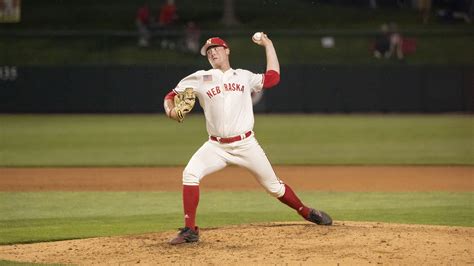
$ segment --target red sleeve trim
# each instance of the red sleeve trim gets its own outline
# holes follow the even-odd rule
[[[164,99],[167,100],[173,100],[175,95],[177,95],[173,89],[172,91],[171,91],[166,95]]]
[[[269,70],[264,74],[263,81],[263,88],[267,89],[272,87],[278,84],[280,80],[280,74],[277,72],[273,70]]]

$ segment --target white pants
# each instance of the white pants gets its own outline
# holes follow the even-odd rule
[[[222,144],[212,140],[205,142],[196,152],[188,163],[183,173],[183,185],[198,185],[203,177],[222,169],[228,165],[236,165],[244,167],[251,171],[254,175],[259,183],[265,188],[268,193],[278,198],[284,195],[285,191],[284,183],[277,177],[269,161],[253,134],[244,140],[226,144]]]

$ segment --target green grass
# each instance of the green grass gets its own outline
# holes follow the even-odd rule
[[[467,115],[256,115],[257,137],[273,163],[284,164],[473,164],[472,118]],[[0,115],[0,161],[2,166],[96,166],[183,165],[207,138],[203,115],[192,115],[181,125],[159,115]],[[25,243],[100,236],[132,234],[173,230],[182,225],[181,196],[179,192],[69,192],[17,193],[1,192],[0,197],[0,244]],[[386,193],[314,192],[304,191],[299,194],[304,201],[313,206],[327,210],[337,220],[396,222],[401,223],[474,226],[473,193],[426,192],[420,193]],[[198,221],[200,226],[209,227],[256,222],[279,221],[300,221],[299,217],[291,210],[262,191],[258,192],[202,192]]]
[[[101,236],[134,234],[172,230],[182,225],[181,194],[177,192],[30,192],[21,193],[2,192],[0,196],[0,244],[26,243]],[[337,192],[312,192],[307,191],[298,193],[302,199],[310,205],[326,210],[337,220],[394,222],[398,223],[464,226],[474,227],[473,193],[425,192],[421,193]],[[275,221],[302,221],[295,212],[262,191],[251,192],[203,192],[198,211],[198,222],[201,227],[213,227],[225,225]]]
[[[474,165],[474,143],[473,132],[474,126],[471,115],[257,115],[255,129],[257,138],[273,164],[370,165]],[[194,152],[208,139],[203,115],[191,115],[181,125],[161,115],[149,115],[0,115],[0,166],[14,167],[19,166],[156,166],[185,165]]]

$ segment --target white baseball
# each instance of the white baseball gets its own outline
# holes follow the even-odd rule
[[[254,34],[252,38],[257,41],[260,41],[262,37],[262,33],[261,32],[258,32],[254,33]]]

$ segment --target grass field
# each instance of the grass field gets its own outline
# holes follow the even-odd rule
[[[474,161],[474,145],[472,116],[466,115],[270,115],[257,115],[255,129],[257,138],[274,164],[289,164],[364,165],[472,165]],[[203,115],[190,115],[183,124],[175,123],[161,114],[155,115],[0,115],[1,134],[0,143],[0,166],[156,166],[185,165],[194,152],[207,138]]]
[[[132,234],[175,230],[182,222],[181,196],[180,192],[43,192],[15,193],[1,192],[0,202],[5,203],[0,205],[0,244],[23,243],[102,236]],[[392,193],[320,192],[303,192],[299,195],[305,202],[316,203],[320,208],[330,210],[334,220],[393,222],[397,223],[474,226],[474,208],[472,204],[472,193],[427,192],[421,193]],[[232,224],[242,224],[256,222],[279,221],[302,221],[296,213],[262,191],[253,192],[210,192],[202,193],[199,209],[198,223],[202,227],[206,228]]]
[[[273,164],[384,165],[472,165],[474,161],[472,116],[466,115],[256,115],[256,135]],[[183,124],[173,123],[163,115],[0,115],[0,167],[77,166],[151,166],[184,165],[193,153],[207,138],[204,126],[204,116],[192,114]],[[0,192],[0,244],[21,243],[162,231],[174,229],[182,223],[181,196],[179,192]],[[473,193],[429,192],[408,193],[404,192],[381,193],[305,191],[299,194],[303,200],[329,210],[336,220],[369,221],[447,225],[474,226]],[[199,209],[199,225],[207,227],[255,222],[301,220],[294,212],[262,192],[214,192],[203,193]]]

